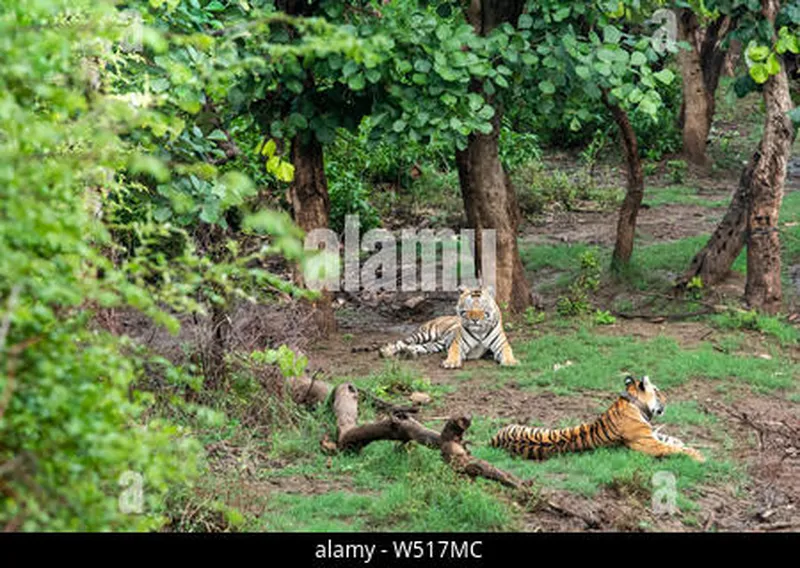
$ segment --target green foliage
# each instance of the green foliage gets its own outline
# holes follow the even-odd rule
[[[333,164],[329,164],[328,168],[330,207],[329,222],[331,229],[341,234],[344,230],[345,220],[346,215],[355,215],[359,216],[360,230],[364,232],[380,226],[381,222],[377,211],[371,203],[368,186],[358,174],[350,170],[340,170]]]
[[[569,287],[568,294],[559,298],[556,307],[559,314],[565,317],[577,316],[590,312],[592,308],[589,298],[589,293],[596,291],[599,286],[601,273],[600,262],[596,251],[590,249],[579,255],[580,269],[577,277]]]
[[[0,369],[0,438],[0,465],[6,473],[1,481],[0,524],[25,530],[153,530],[165,523],[168,491],[185,492],[199,470],[201,449],[189,430],[157,416],[193,414],[202,427],[219,423],[220,414],[179,398],[200,388],[202,378],[145,352],[124,337],[108,334],[93,318],[98,311],[118,308],[145,313],[157,325],[177,334],[179,314],[204,314],[210,306],[223,306],[232,298],[251,300],[275,292],[309,295],[261,267],[266,256],[279,255],[303,263],[302,234],[284,217],[271,210],[253,213],[256,184],[230,166],[225,149],[237,144],[214,105],[226,100],[235,56],[230,45],[205,33],[223,12],[214,6],[181,1],[133,3],[126,8],[140,11],[145,26],[134,30],[112,2],[76,2],[65,8],[61,3],[42,0],[32,3],[6,2],[0,18],[0,154],[3,158],[0,168]],[[292,171],[268,143],[248,146],[248,154],[263,153],[262,167],[285,183]],[[163,391],[153,390],[150,373],[155,365],[163,377]],[[263,243],[243,253],[235,235]],[[120,44],[132,36],[140,44]]]
[[[118,39],[123,26],[113,5],[105,2],[72,2],[68,14],[59,2],[40,1],[32,3],[5,3],[0,19],[0,155],[4,156],[0,168],[0,296],[3,308],[0,312],[0,392],[5,393],[0,406],[0,463],[5,472],[1,481],[0,524],[24,530],[152,530],[164,523],[164,498],[169,488],[190,482],[197,469],[200,448],[181,428],[146,416],[152,399],[132,388],[143,371],[135,358],[128,358],[123,340],[88,325],[94,310],[126,305],[143,311],[174,331],[176,321],[157,307],[158,299],[141,286],[130,263],[119,269],[100,253],[100,247],[110,245],[109,231],[89,212],[90,186],[113,192],[120,190],[118,174],[128,164],[161,177],[157,168],[127,145],[121,136],[146,124],[165,124],[158,115],[90,90],[90,58],[113,65],[119,63],[119,54],[106,48]],[[136,500],[140,488],[144,500],[139,511]],[[123,502],[133,506],[139,515],[121,506]]]
[[[695,276],[690,279],[686,286],[686,289],[690,296],[695,299],[701,299],[704,287],[702,279],[700,276]]]
[[[546,318],[546,312],[537,310],[533,306],[529,306],[525,311],[523,315],[526,324],[530,326],[534,326],[544,322]]]
[[[303,375],[306,369],[308,362],[306,355],[299,355],[294,351],[285,345],[281,345],[277,350],[273,349],[252,352],[250,356],[253,362],[259,364],[278,365],[283,377],[297,377]]]
[[[594,323],[597,325],[613,325],[616,321],[616,317],[612,315],[609,311],[601,310],[597,309],[594,315]]]
[[[686,174],[688,167],[684,160],[669,160],[666,165],[670,175],[671,183],[680,184],[684,183]]]
[[[510,120],[503,118],[499,136],[499,152],[501,162],[505,171],[513,171],[520,167],[540,160],[542,156],[542,152],[539,145],[538,136],[531,132],[518,132],[512,129]]]
[[[549,169],[539,162],[530,162],[512,172],[511,178],[517,192],[520,211],[528,215],[541,214],[548,206],[557,205],[567,210],[575,209],[578,199],[595,200],[602,204],[616,201],[618,196],[616,191],[599,189],[593,186],[591,178],[587,176],[577,176],[571,177],[566,172],[556,169]]]

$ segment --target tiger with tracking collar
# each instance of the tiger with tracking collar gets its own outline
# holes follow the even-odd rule
[[[605,446],[625,445],[631,449],[655,456],[662,456],[674,454],[685,454],[700,462],[706,461],[698,451],[686,446],[679,439],[664,435],[653,429],[651,418],[664,412],[666,398],[646,375],[640,381],[630,376],[625,379],[626,388],[608,410],[593,422],[563,429],[549,429],[516,425],[510,425],[503,428],[492,438],[491,445],[521,456],[525,458],[541,460],[558,453],[583,451]]]
[[[501,312],[494,299],[491,288],[471,289],[463,288],[456,307],[457,316],[441,316],[425,323],[412,335],[400,341],[386,345],[379,350],[381,357],[405,356],[415,356],[446,351],[448,357],[441,363],[442,367],[452,369],[462,367],[464,361],[477,359],[490,354],[494,360],[504,366],[513,366],[518,364],[512,353],[511,347],[503,329]]]

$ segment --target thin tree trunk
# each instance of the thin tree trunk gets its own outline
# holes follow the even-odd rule
[[[726,213],[707,243],[693,258],[688,269],[676,280],[676,288],[683,289],[694,277],[699,277],[705,286],[711,286],[723,280],[728,274],[733,263],[739,255],[745,244],[745,232],[750,188],[754,169],[760,160],[760,153],[756,152],[742,171],[738,186]]]
[[[720,40],[732,26],[729,17],[721,17],[711,23],[705,28],[701,28],[694,12],[690,8],[680,10],[678,20],[678,40],[687,42],[692,46],[691,50],[680,50],[677,55],[683,83],[683,100],[680,117],[683,140],[683,152],[687,160],[698,165],[706,165],[708,161],[706,153],[707,138],[709,134],[715,111],[715,94],[726,57],[726,53],[719,45]]]
[[[785,66],[781,62],[781,69],[779,73],[770,77],[763,86],[763,96],[767,113],[761,147],[763,157],[753,172],[750,203],[747,209],[747,226],[748,244],[745,298],[750,307],[769,313],[775,313],[780,310],[782,301],[780,241],[778,230],[778,220],[783,194],[787,165],[794,136],[793,125],[787,113],[793,108]],[[762,0],[762,12],[772,25],[780,7],[778,0]]]
[[[683,81],[683,96],[682,119],[683,152],[687,160],[698,165],[706,165],[706,140],[710,127],[708,102],[703,75],[701,55],[696,42],[696,37],[699,30],[699,25],[695,16],[691,9],[682,9],[679,14],[678,21],[678,41],[685,41],[693,45],[690,50],[681,49],[677,54],[677,58]]]
[[[643,199],[644,187],[644,179],[641,161],[639,155],[637,137],[627,114],[619,105],[611,103],[604,92],[603,99],[606,106],[610,110],[619,130],[621,143],[626,162],[627,174],[627,189],[625,197],[621,206],[618,221],[616,242],[612,258],[612,269],[618,269],[629,263],[633,252],[637,216]]]
[[[295,169],[295,175],[289,190],[289,198],[293,211],[293,217],[298,226],[306,233],[315,229],[328,227],[330,206],[327,182],[324,169],[324,157],[322,145],[310,132],[308,140],[304,140],[302,135],[296,135],[292,142],[291,159]],[[318,329],[324,337],[337,329],[332,307],[332,297],[330,292],[323,290],[319,299],[314,302],[315,320]],[[295,280],[298,285],[304,285],[302,275],[296,269]]]
[[[501,110],[496,104],[492,132],[488,134],[475,132],[469,136],[467,149],[455,152],[460,184],[468,225],[476,230],[476,268],[480,266],[483,253],[481,230],[496,229],[496,282],[495,298],[498,304],[507,304],[512,311],[522,311],[531,304],[531,295],[520,256],[517,241],[517,232],[520,216],[514,189],[499,160],[499,137]],[[515,25],[524,6],[524,1],[496,0],[471,0],[465,9],[465,15],[478,35],[485,35],[500,24],[507,22]],[[480,92],[482,85],[476,83],[473,87],[476,92]]]

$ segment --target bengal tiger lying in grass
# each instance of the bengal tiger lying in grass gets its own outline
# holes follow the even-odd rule
[[[398,342],[385,345],[379,352],[382,357],[403,356],[415,356],[447,351],[447,357],[442,363],[443,368],[461,368],[464,360],[477,359],[489,354],[503,366],[513,366],[518,364],[504,331],[501,312],[494,299],[490,288],[471,290],[463,289],[456,307],[457,316],[441,316],[425,323],[412,335]]]
[[[556,453],[584,451],[604,446],[622,445],[653,456],[661,456],[683,453],[700,462],[706,461],[697,450],[687,447],[678,439],[664,435],[653,429],[651,422],[652,417],[663,413],[666,399],[645,375],[640,381],[630,376],[625,379],[626,389],[604,414],[593,422],[569,428],[549,429],[512,425],[503,428],[491,439],[491,445],[531,459],[545,459]]]

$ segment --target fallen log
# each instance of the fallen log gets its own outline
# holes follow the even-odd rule
[[[316,379],[316,373],[311,377],[305,376],[293,377],[286,379],[286,385],[289,390],[289,395],[295,403],[308,406],[313,406],[325,402],[330,394],[331,390],[331,386],[325,382]]]
[[[440,433],[426,427],[404,411],[393,411],[389,417],[379,421],[357,426],[358,406],[358,391],[355,386],[346,382],[334,390],[333,409],[337,419],[338,437],[337,446],[340,451],[357,451],[373,442],[381,440],[392,440],[404,442],[413,441],[430,448],[439,450],[445,462],[458,472],[473,478],[480,477],[494,481],[508,487],[527,492],[529,487],[521,480],[512,474],[499,469],[487,462],[471,456],[463,441],[463,435],[472,423],[470,417],[461,415],[449,418]]]

